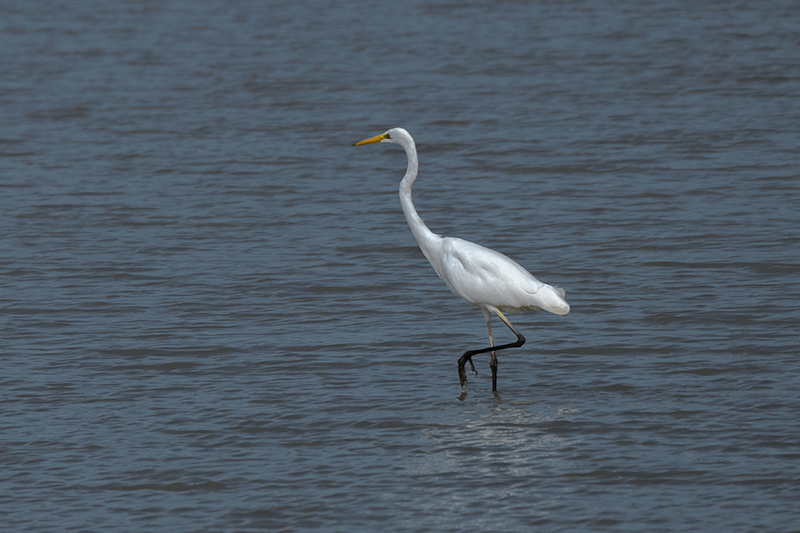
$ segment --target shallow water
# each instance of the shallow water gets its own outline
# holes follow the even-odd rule
[[[0,169],[0,303],[2,515],[13,531],[521,531],[800,531],[800,385],[798,211],[798,13],[792,2],[749,4],[656,2],[344,3],[172,2],[14,3],[0,7]],[[476,358],[479,374],[462,394],[455,369],[458,355],[487,341],[482,315],[450,294],[418,250],[395,197],[406,159],[397,146],[350,146],[394,126],[405,126],[417,140],[422,167],[413,198],[432,230],[476,241],[512,256],[543,280],[564,287],[573,310],[566,318],[543,313],[511,316],[529,343],[500,355],[499,392],[492,394],[487,358]],[[499,342],[511,335],[495,322]]]

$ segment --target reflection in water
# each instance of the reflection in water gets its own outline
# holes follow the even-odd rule
[[[555,422],[569,422],[575,411],[571,408],[562,408],[532,413],[533,405],[526,402],[510,404],[501,400],[494,402],[476,402],[464,407],[454,424],[426,427],[422,432],[422,437],[431,443],[425,446],[430,451],[416,459],[415,472],[426,474],[450,475],[465,471],[465,463],[469,463],[469,470],[477,475],[505,478],[534,478],[542,475],[542,470],[554,467],[553,461],[563,460],[563,447],[577,443],[551,433],[547,429]]]

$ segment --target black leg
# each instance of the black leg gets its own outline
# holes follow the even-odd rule
[[[504,315],[499,312],[495,311],[498,316],[516,336],[517,340],[514,342],[498,346],[491,346],[486,348],[475,350],[471,350],[464,353],[458,361],[458,372],[461,385],[463,389],[467,383],[465,368],[465,364],[468,360],[475,372],[471,357],[475,355],[488,352],[493,352],[514,347],[521,347],[526,341],[523,335],[506,319]],[[492,361],[489,363],[492,370],[493,391],[496,391],[497,363],[496,355],[493,354]]]
[[[497,391],[497,378],[498,360],[495,351],[492,351],[491,354],[490,366],[492,373],[492,391]]]
[[[467,352],[459,358],[458,363],[458,373],[460,381],[462,388],[465,388],[467,379],[465,368],[465,363],[469,362],[471,369],[477,377],[478,374],[472,361],[470,352]]]

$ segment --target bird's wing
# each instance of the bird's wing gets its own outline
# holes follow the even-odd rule
[[[442,243],[441,270],[440,275],[453,293],[473,304],[520,310],[539,306],[536,301],[536,295],[546,286],[517,263],[501,253],[468,241],[456,238],[445,238]]]

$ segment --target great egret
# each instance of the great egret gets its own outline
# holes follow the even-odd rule
[[[465,363],[469,362],[472,370],[477,375],[472,359],[474,355],[491,352],[492,390],[497,391],[497,362],[496,351],[521,346],[527,341],[503,314],[508,313],[542,309],[558,315],[566,315],[571,308],[565,300],[565,291],[561,288],[542,283],[516,262],[496,251],[462,239],[437,235],[428,228],[418,214],[412,202],[411,189],[418,172],[418,159],[414,140],[404,128],[393,128],[380,135],[357,142],[355,146],[376,143],[390,143],[399,145],[404,148],[408,161],[406,173],[399,186],[400,202],[408,224],[422,251],[437,273],[453,294],[480,308],[486,320],[490,347],[465,352],[458,360],[458,374],[462,388],[466,387]],[[517,337],[515,342],[494,346],[491,324],[491,313],[496,314]]]

